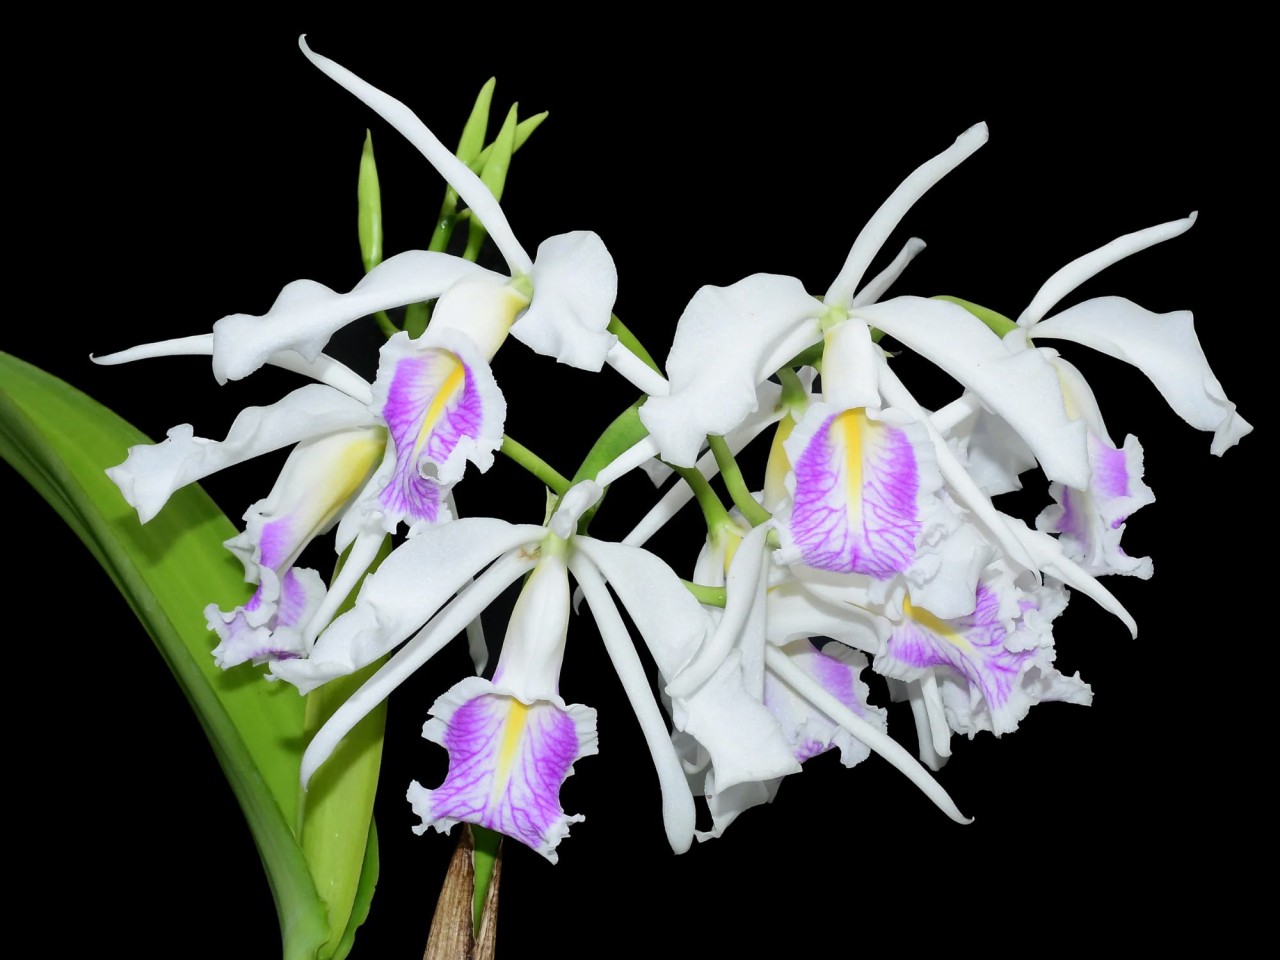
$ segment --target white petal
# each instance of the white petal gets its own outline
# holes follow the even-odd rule
[[[1033,350],[1012,351],[970,312],[948,301],[903,297],[858,309],[857,316],[881,329],[937,365],[977,395],[989,409],[1003,417],[1028,444],[1049,478],[1080,488],[1088,484],[1089,472],[1084,425],[1071,420],[1067,415],[1057,374],[1045,358]]]
[[[693,797],[661,712],[650,688],[644,668],[600,574],[587,558],[576,556],[570,558],[570,568],[579,582],[593,613],[604,644],[639,723],[657,773],[661,789],[664,827],[673,852],[682,853],[688,850],[692,842],[695,823],[695,810]],[[677,580],[676,587],[689,596]]]
[[[531,275],[534,290],[531,304],[511,328],[511,334],[536,352],[581,369],[599,371],[617,338],[606,330],[617,293],[617,272],[612,258],[600,237],[596,233],[579,231],[549,238],[539,246]]]
[[[379,703],[470,623],[512,583],[535,565],[536,561],[521,554],[512,554],[502,558],[478,577],[339,707],[308,744],[301,761],[300,778],[304,789],[316,770],[331,754],[343,737]],[[308,661],[288,661],[272,665],[273,673],[286,663],[298,664]]]
[[[397,548],[364,583],[353,609],[337,619],[319,638],[308,659],[279,662],[271,672],[295,684],[304,693],[334,677],[349,674],[393,649],[428,619],[479,570],[500,555],[541,539],[545,534],[543,527],[511,524],[492,518],[466,518],[429,527]]]
[[[817,318],[823,308],[795,278],[758,273],[727,287],[704,286],[696,292],[680,318],[666,365],[671,391],[668,396],[651,396],[639,410],[640,418],[658,443],[665,459],[679,466],[693,466],[707,434],[726,435],[758,407],[757,387],[788,359],[820,339]]]
[[[575,549],[585,555],[613,587],[651,651],[659,670],[664,677],[672,677],[690,660],[713,626],[705,610],[689,592],[665,561],[641,548],[578,536],[574,541]]]
[[[597,473],[596,482],[602,486],[608,486],[627,473],[651,461],[658,453],[657,445],[650,436],[646,436],[622,453]]]
[[[1073,290],[1106,268],[1131,255],[1163,241],[1182,235],[1195,223],[1198,214],[1194,212],[1186,218],[1162,224],[1122,236],[1098,249],[1075,260],[1060,269],[1047,280],[1017,320],[1018,324],[1025,327],[1034,327],[1043,316]],[[1039,335],[1028,330],[1032,336]]]
[[[154,445],[140,445],[130,448],[125,462],[106,471],[144,523],[153,518],[177,489],[222,469],[285,446],[349,429],[370,426],[378,423],[365,405],[325,385],[306,385],[267,407],[248,407],[239,414],[222,442],[196,437],[189,423],[172,427],[166,440]]]
[[[839,274],[827,292],[823,302],[835,306],[847,306],[852,304],[854,293],[871,261],[910,208],[935,184],[971,155],[988,140],[986,123],[980,123],[963,132],[949,148],[917,168],[900,184],[871,217],[856,239]]]
[[[435,252],[408,251],[389,258],[369,272],[351,291],[342,295],[315,281],[299,280],[285,286],[268,312],[261,316],[238,314],[223,318],[214,324],[213,369],[218,382],[241,379],[259,369],[273,353],[291,349],[307,360],[315,360],[336,330],[373,312],[436,298],[465,277],[500,276],[457,257]]]
[[[323,72],[367,105],[410,141],[455,190],[484,226],[513,272],[529,273],[532,265],[528,255],[516,239],[495,197],[479,177],[435,136],[405,104],[372,86],[335,62],[311,51],[303,37],[298,38],[300,47],[309,60]]]
[[[1211,370],[1194,329],[1192,315],[1188,310],[1157,315],[1124,298],[1106,297],[1086,301],[1034,326],[1035,338],[1058,338],[1079,343],[1136,366],[1151,380],[1174,411],[1194,428],[1215,432],[1211,450],[1219,456],[1254,428],[1239,415]]]

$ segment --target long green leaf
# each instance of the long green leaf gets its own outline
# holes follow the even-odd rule
[[[324,911],[292,828],[298,817],[297,773],[303,733],[304,700],[282,684],[247,682],[244,670],[223,673],[213,662],[203,608],[211,602],[225,608],[244,601],[246,592],[240,565],[220,546],[236,529],[196,484],[178,491],[158,517],[143,527],[102,470],[121,461],[127,448],[148,439],[105,407],[56,378],[7,354],[0,353],[0,453],[45,497],[95,555],[145,625],[196,712],[245,815],[261,857],[277,907],[285,958],[312,958],[329,935]]]
[[[384,700],[355,726],[311,779],[308,789],[300,796],[300,838],[311,876],[321,898],[326,903],[330,938],[317,953],[320,960],[338,956],[354,934],[359,899],[368,884],[376,881],[377,853],[372,850],[374,878],[365,878],[364,869],[368,866],[373,810],[381,762],[386,706]],[[352,674],[329,681],[306,696],[305,743],[309,741],[333,714],[384,663],[381,659]],[[368,572],[373,572],[391,551],[391,537],[387,537]],[[356,585],[337,611],[337,616],[353,608],[360,584]],[[335,572],[335,578],[347,559],[344,553]]]

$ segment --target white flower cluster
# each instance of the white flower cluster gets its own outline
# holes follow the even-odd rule
[[[435,790],[413,784],[408,795],[426,830],[469,820],[516,838],[550,858],[575,819],[561,809],[558,790],[578,759],[597,751],[595,709],[563,700],[558,683],[577,582],[634,710],[661,784],[664,827],[675,851],[720,832],[745,809],[769,800],[806,759],[835,748],[849,767],[875,752],[896,766],[957,821],[965,819],[932,775],[948,759],[952,734],[1009,733],[1039,701],[1090,702],[1090,687],[1055,670],[1052,627],[1073,588],[1137,628],[1097,576],[1151,574],[1150,561],[1125,554],[1120,542],[1128,516],[1151,500],[1137,439],[1112,440],[1086,379],[1045,343],[1072,340],[1138,367],[1187,423],[1210,432],[1218,455],[1250,430],[1213,376],[1186,312],[1158,315],[1122,298],[1099,298],[1051,313],[1072,290],[1118,260],[1187,231],[1195,215],[1119,238],[1057,271],[1015,320],[963,301],[885,295],[924,244],[912,238],[885,269],[869,278],[871,264],[910,207],[988,139],[980,124],[914,171],[870,218],[831,285],[818,296],[793,277],[758,273],[725,287],[703,286],[684,309],[662,376],[612,333],[617,270],[594,232],[559,234],[527,254],[488,187],[403,105],[302,44],[311,61],[401,132],[434,166],[485,226],[509,269],[500,274],[448,253],[411,251],[386,259],[346,294],[303,279],[286,286],[266,315],[224,317],[209,334],[147,345],[99,359],[106,364],[174,354],[208,354],[219,380],[244,378],[269,363],[315,380],[268,406],[243,410],[222,442],[198,438],[183,424],[158,445],[135,447],[111,475],[145,523],[179,487],[264,452],[293,447],[274,489],[246,512],[244,533],[228,543],[257,591],[234,611],[207,610],[221,666],[260,662],[302,692],[387,658],[312,740],[301,764],[304,783],[357,721],[460,632],[467,631],[477,670],[437,700],[423,734],[449,751],[449,774]],[[489,365],[509,334],[539,355],[597,373],[608,363],[644,394],[619,455],[564,484],[543,524],[458,516],[451,497],[468,464],[485,472],[503,445],[506,399]],[[388,338],[372,384],[323,352],[340,327],[377,312],[432,301],[426,333]],[[606,542],[584,532],[605,488],[638,466],[660,483],[679,477],[623,542]],[[694,497],[707,520],[707,537],[687,582],[643,544]],[[900,379],[884,336],[937,366],[964,389],[950,404],[927,410]],[[1037,465],[1050,481],[1046,507],[1031,526],[992,504]],[[872,703],[869,672],[882,676],[892,699],[909,702],[919,745],[913,753],[887,735],[885,705]],[[522,577],[524,582],[491,675],[479,614]],[[336,527],[335,549],[350,555],[331,585],[295,563],[312,540]],[[735,453],[767,434],[771,444],[766,474],[752,485],[737,469]],[[614,598],[626,609],[660,674],[656,692]],[[728,510],[707,482],[720,471],[735,504]],[[367,573],[386,537],[404,537],[374,573]],[[709,830],[695,831],[696,795],[709,807]],[[359,584],[355,607],[334,618],[342,600]]]

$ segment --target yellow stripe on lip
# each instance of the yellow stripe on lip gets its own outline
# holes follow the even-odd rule
[[[865,419],[862,408],[854,408],[837,415],[833,427],[839,430],[839,436],[844,446],[847,495],[847,515],[851,530],[861,530],[863,511],[863,430]]]
[[[446,377],[428,406],[414,446],[414,455],[420,453],[445,411],[447,406],[464,382],[465,367],[454,355],[442,353],[441,357],[451,363],[453,368]]]
[[[501,743],[499,747],[492,793],[494,799],[498,798],[505,788],[520,745],[527,722],[530,707],[513,697],[510,702],[510,710],[504,725]]]
[[[959,631],[926,609],[913,606],[908,598],[903,598],[903,614],[934,634],[939,636],[962,651],[968,653],[973,652],[973,646]]]

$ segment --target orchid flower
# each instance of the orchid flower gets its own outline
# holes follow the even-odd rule
[[[144,523],[154,517],[176,490],[224,468],[283,447],[295,445],[269,496],[248,508],[245,531],[225,544],[245,564],[246,580],[258,588],[246,604],[226,613],[211,605],[205,615],[222,640],[213,653],[220,666],[229,667],[242,662],[305,657],[316,634],[345,595],[340,582],[329,595],[316,571],[293,566],[311,540],[338,524],[337,550],[357,542],[343,578],[347,591],[371,561],[382,534],[372,538],[350,506],[374,494],[372,478],[387,446],[386,431],[368,408],[369,385],[346,370],[358,399],[324,384],[304,385],[270,406],[247,408],[235,419],[224,441],[196,437],[190,424],[175,426],[162,443],[133,446],[123,463],[106,471]]]
[[[1253,428],[1238,415],[1209,366],[1187,310],[1160,316],[1118,297],[1092,299],[1045,319],[1045,314],[1081,284],[1123,258],[1187,232],[1196,221],[1196,214],[1125,235],[1071,262],[1048,279],[1003,339],[1011,352],[1040,352],[1054,368],[1069,417],[1085,426],[1090,472],[1087,484],[1054,480],[1049,489],[1055,503],[1037,517],[1037,528],[1057,534],[1067,554],[1091,574],[1118,573],[1149,577],[1153,568],[1149,559],[1129,557],[1119,545],[1126,521],[1133,512],[1156,498],[1143,481],[1142,447],[1132,435],[1119,447],[1112,441],[1091,388],[1078,369],[1038,342],[1043,338],[1074,341],[1133,364],[1149,377],[1176,413],[1192,426],[1215,433],[1211,452],[1220,456]],[[971,397],[962,398],[959,429],[948,429],[993,493],[1017,487],[1016,473],[1035,464],[1000,417],[986,414]],[[969,402],[967,419],[962,409]]]
[[[905,297],[874,303],[922,245],[913,240],[890,267],[855,294],[867,267],[892,230],[922,194],[986,142],[986,125],[977,125],[958,138],[954,145],[913,172],[878,210],[858,236],[841,271],[822,299],[810,296],[794,278],[757,274],[727,288],[704,287],[694,296],[680,321],[668,361],[671,387],[667,396],[651,396],[640,409],[651,451],[680,466],[692,463],[703,435],[730,432],[756,407],[759,383],[806,347],[823,342],[823,401],[810,407],[788,441],[793,464],[791,501],[779,526],[787,559],[825,570],[874,573],[880,580],[939,566],[918,554],[920,545],[941,529],[959,526],[939,498],[943,488],[1001,550],[1027,569],[1034,569],[1028,555],[918,404],[896,378],[871,335],[872,328],[887,332],[958,379],[1023,435],[1052,478],[1084,484],[1090,474],[1083,427],[1068,418],[1052,366],[1041,356],[1012,356],[977,318],[944,301]]]

